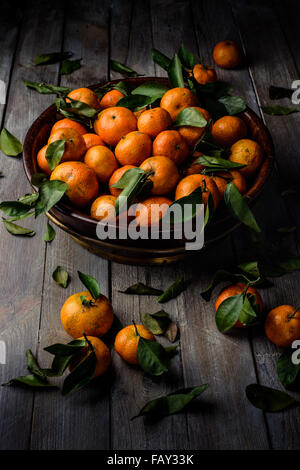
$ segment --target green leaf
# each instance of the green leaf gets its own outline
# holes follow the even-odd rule
[[[67,60],[64,60],[61,66],[60,73],[62,75],[66,75],[70,74],[75,71],[81,68],[81,61],[82,59],[71,60],[65,59]]]
[[[208,388],[208,383],[200,386],[178,390],[159,398],[150,401],[146,403],[146,404],[137,415],[130,419],[132,419],[146,415],[157,419],[177,413],[183,410],[196,398],[200,395]]]
[[[195,66],[195,58],[193,53],[188,51],[185,47],[183,43],[181,43],[178,53],[178,55],[182,63],[186,68],[191,69]]]
[[[131,286],[130,286],[123,291],[120,291],[121,293],[137,295],[157,295],[155,296],[162,294],[163,291],[159,289],[154,288],[150,286],[145,285],[144,283],[139,282],[135,284]]]
[[[195,163],[204,165],[207,168],[214,170],[225,171],[244,168],[242,167],[245,167],[245,165],[230,161],[222,158],[204,155],[199,157]]]
[[[300,370],[300,362],[297,364],[293,363],[292,358],[293,355],[296,351],[290,348],[285,350],[279,358],[277,362],[277,371],[278,377],[280,381],[285,388],[289,388],[293,385],[297,378]]]
[[[26,228],[22,227],[7,220],[3,218],[3,221],[6,229],[10,234],[18,236],[29,236],[31,237],[35,235],[35,233],[33,230]]]
[[[246,326],[253,324],[258,317],[260,313],[260,310],[258,305],[256,302],[256,295],[247,294],[244,298],[243,306],[238,318],[241,323]]]
[[[187,126],[201,127],[201,128],[206,126],[207,125],[207,121],[206,120],[198,109],[192,107],[188,107],[181,110],[178,115],[174,124],[174,127]]]
[[[47,175],[43,173],[34,173],[31,178],[31,184],[34,186],[39,187],[46,181],[48,181]],[[38,196],[38,193],[37,194]]]
[[[234,216],[238,220],[253,230],[257,232],[261,231],[255,219],[253,214],[245,200],[236,187],[233,183],[228,183],[226,187],[224,195],[224,199],[225,203],[230,211]]]
[[[36,388],[58,388],[54,385],[50,384],[50,383],[40,379],[40,378],[35,375],[31,374],[23,376],[11,379],[9,382],[2,384],[2,386],[14,385],[18,385],[31,387]]]
[[[74,340],[66,344],[56,343],[52,345],[45,347],[44,350],[51,354],[55,356],[61,356],[65,357],[68,356],[72,356],[77,353],[81,351],[85,346],[86,348],[86,340],[84,339],[81,340],[77,339],[79,340]]]
[[[246,109],[246,105],[242,98],[234,96],[228,95],[227,96],[223,96],[219,98],[218,99],[219,102],[224,105],[229,115],[233,115],[241,112],[245,110]]]
[[[25,215],[31,210],[31,206],[27,204],[25,204],[19,201],[5,201],[1,203],[0,204],[0,210],[6,214],[7,216],[12,217],[16,220],[23,217]]]
[[[158,299],[158,303],[163,303],[167,302],[172,299],[175,298],[183,292],[186,288],[187,287],[182,274],[175,282],[164,291]]]
[[[49,180],[43,182],[39,188],[39,197],[36,203],[35,208],[35,216],[36,218],[45,213],[49,211],[56,203],[60,201],[60,200],[68,189],[68,185],[62,181],[56,180],[47,181]]]
[[[136,77],[140,75],[137,72],[123,64],[119,62],[114,60],[110,60],[110,69],[121,74],[127,75],[131,77]]]
[[[5,128],[3,128],[0,134],[0,149],[5,155],[10,156],[14,156],[14,157],[18,156],[22,153],[23,149],[23,146],[19,140],[14,136]]]
[[[79,278],[84,285],[88,290],[95,301],[97,300],[101,293],[99,284],[97,280],[91,276],[83,273],[77,270]]]
[[[269,98],[273,100],[285,98],[291,98],[294,91],[294,90],[288,88],[273,86],[272,84],[269,88]]]
[[[216,323],[218,328],[220,332],[224,333],[233,327],[239,318],[240,313],[243,307],[243,294],[232,296],[226,299],[222,302],[217,310],[216,315]]]
[[[138,348],[138,357],[139,363],[142,369],[147,373],[151,375],[157,376],[161,375],[168,370],[170,361],[168,353],[165,350],[158,342],[139,337]]]
[[[170,83],[172,88],[177,87],[184,87],[184,81],[183,76],[182,65],[180,60],[177,54],[175,54],[169,66],[168,71],[168,75]]]
[[[168,326],[171,321],[169,315],[163,310],[161,310],[153,314],[145,313],[141,315],[142,322],[144,326],[150,330],[154,335],[160,335],[164,334]]]
[[[197,84],[198,94],[200,94],[202,99],[202,95],[209,95],[215,99],[222,98],[220,97],[228,96],[233,90],[233,88],[231,84],[221,81],[216,81],[214,82],[209,82],[203,85]]]
[[[169,207],[166,213],[163,218],[170,217],[170,220],[173,224],[185,222],[194,218],[198,213],[202,209],[196,206],[202,205],[202,193],[203,191],[201,187],[198,187],[190,194],[174,201]],[[181,211],[176,212],[172,214],[172,209],[178,205],[181,207]]]
[[[43,235],[43,240],[47,243],[52,242],[54,240],[56,233],[52,226],[51,226],[49,222],[47,222],[46,230],[44,236]]]
[[[136,95],[132,95],[126,96],[122,98],[117,102],[116,106],[121,107],[125,107],[133,111],[137,111],[142,109],[148,105],[152,103],[157,99],[160,97],[154,98],[147,96],[142,95],[134,94]]]
[[[299,403],[296,399],[289,395],[284,392],[271,388],[257,384],[251,384],[246,387],[246,395],[251,404],[257,408],[261,409],[268,412],[276,412],[284,410],[291,406],[293,404]]]
[[[30,372],[34,375],[42,380],[47,382],[46,376],[42,369],[40,367],[38,363],[31,350],[29,348],[26,352],[27,367]]]
[[[204,222],[204,226],[203,228],[207,226],[207,225],[211,220],[214,214],[214,201],[212,196],[210,192],[208,195],[208,199],[207,204],[205,209]]]
[[[66,396],[72,393],[81,389],[89,383],[93,378],[96,368],[97,364],[97,360],[95,352],[91,351],[72,371],[66,378],[64,381],[62,391],[62,395]]]
[[[23,204],[31,206],[31,207],[34,206],[36,201],[37,201],[38,197],[39,196],[37,192],[31,194],[27,194],[19,198],[18,201],[19,202]]]
[[[65,115],[64,112],[66,112],[68,117],[73,115],[77,115],[80,117],[93,119],[99,112],[99,109],[96,109],[81,101],[75,100],[69,97],[65,98],[57,98],[55,101],[57,108],[59,112]],[[67,98],[68,102],[65,101]],[[75,117],[70,117],[73,119]]]
[[[285,107],[277,105],[273,106],[267,106],[261,107],[262,111],[267,114],[272,115],[288,115],[299,111],[296,108],[292,107]]]
[[[41,94],[50,94],[67,95],[71,90],[70,88],[48,84],[43,82],[41,83],[37,82],[33,82],[24,80],[25,85],[29,88],[33,89]]]
[[[150,97],[154,99],[154,101],[162,97],[169,89],[168,87],[160,83],[154,82],[147,82],[139,86],[132,91],[132,95],[142,95]]]
[[[238,282],[241,275],[234,274],[226,270],[222,269],[216,271],[214,275],[212,280],[209,285],[205,290],[200,293],[201,296],[204,300],[209,301],[211,297],[211,295],[215,287],[220,283],[224,281]],[[245,280],[244,276],[243,278],[243,282]]]
[[[152,48],[152,58],[155,63],[156,63],[166,71],[168,72],[170,64],[171,64],[171,59],[170,59],[165,55],[161,52],[154,48]]]
[[[46,159],[48,163],[50,170],[53,171],[57,166],[60,162],[63,155],[65,151],[65,148],[66,140],[58,140],[49,144],[46,151]]]
[[[150,191],[150,184],[152,187],[152,182],[148,178],[149,174],[140,168],[133,168],[126,171],[122,176],[119,181],[112,186],[123,190],[118,197],[115,204],[115,213],[117,217],[124,209],[129,207],[135,198],[146,189]]]
[[[47,377],[58,377],[62,376],[65,371],[70,363],[73,357],[72,355],[68,356],[55,356],[52,362],[51,368],[49,369],[43,369],[43,371]]]
[[[53,271],[52,276],[53,280],[60,286],[64,288],[66,288],[68,284],[69,279],[69,275],[67,271],[63,268],[61,266],[57,266],[55,270]]]
[[[64,60],[69,58],[74,54],[71,52],[55,52],[53,53],[48,53],[37,55],[35,59],[35,66],[42,65],[53,64]]]

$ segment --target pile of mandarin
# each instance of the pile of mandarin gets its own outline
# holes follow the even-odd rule
[[[196,96],[189,88],[177,87],[168,90],[160,100],[160,106],[133,112],[128,108],[117,106],[118,102],[124,95],[117,89],[110,90],[100,100],[95,92],[87,88],[81,88],[71,91],[68,97],[85,103],[100,111],[94,122],[94,132],[87,131],[84,125],[72,119],[61,119],[53,125],[47,144],[38,152],[37,159],[39,168],[53,180],[61,180],[68,184],[67,195],[71,204],[80,209],[89,210],[92,218],[100,220],[113,213],[116,200],[122,190],[114,186],[129,168],[139,167],[146,171],[151,171],[152,188],[148,197],[141,200],[136,212],[137,222],[141,225],[148,225],[157,223],[172,202],[190,194],[199,187],[205,188],[202,197],[203,203],[207,204],[209,192],[213,198],[215,210],[221,202],[228,182],[233,182],[242,195],[247,192],[247,179],[252,177],[263,161],[263,150],[257,142],[249,138],[246,124],[240,117],[230,115],[224,116],[213,122],[208,111],[200,107]],[[228,151],[228,159],[245,166],[238,170],[205,174],[205,167],[196,161],[203,153],[192,150],[206,130],[208,126],[215,143]],[[200,111],[207,123],[205,127],[184,126],[174,127],[174,123],[181,110],[192,107]],[[65,140],[65,149],[59,165],[51,172],[46,157],[47,146],[58,140]],[[198,63],[192,72],[199,83],[217,80],[215,74]],[[149,217],[150,209],[157,206],[155,216]]]

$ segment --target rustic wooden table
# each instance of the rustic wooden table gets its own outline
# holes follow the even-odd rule
[[[124,324],[139,320],[141,312],[155,312],[158,304],[150,297],[125,296],[118,291],[138,281],[165,288],[182,272],[194,281],[184,293],[166,305],[166,309],[180,326],[180,353],[173,359],[171,371],[164,377],[152,379],[126,364],[113,351],[113,367],[108,377],[67,398],[56,392],[34,392],[17,388],[1,387],[0,392],[0,449],[299,449],[300,407],[276,414],[265,414],[252,406],[246,399],[245,388],[251,382],[281,388],[275,373],[279,350],[264,337],[262,329],[223,335],[215,328],[214,301],[206,304],[198,294],[208,283],[214,267],[237,261],[247,252],[245,231],[240,229],[194,263],[162,267],[146,268],[110,263],[89,253],[79,246],[65,233],[58,229],[55,241],[48,246],[42,240],[46,218],[31,222],[38,233],[31,240],[10,236],[1,223],[0,274],[1,278],[0,337],[7,345],[7,365],[0,365],[0,383],[25,372],[25,350],[30,347],[44,365],[49,359],[42,347],[67,338],[61,327],[59,312],[66,297],[82,288],[76,274],[77,268],[98,278],[103,292],[110,297],[116,313]],[[165,76],[164,72],[153,64],[151,57],[152,45],[171,57],[182,41],[206,63],[212,65],[212,48],[216,42],[229,38],[241,44],[247,55],[249,64],[240,70],[228,71],[217,69],[219,78],[230,82],[254,111],[260,113],[259,106],[269,104],[268,89],[270,84],[288,86],[299,77],[300,55],[298,32],[299,2],[218,0],[182,1],[79,0],[65,3],[61,1],[26,1],[22,12],[10,2],[2,2],[0,9],[0,77],[7,85],[7,103],[0,106],[1,123],[22,140],[31,123],[53,100],[53,96],[41,95],[24,87],[23,79],[66,85],[76,88],[120,76],[109,70],[109,59],[114,58],[149,76]],[[300,136],[299,113],[284,117],[262,116],[273,137],[276,150],[276,168],[256,209],[256,217],[269,238],[276,227],[299,224],[299,208],[280,196],[280,189],[299,179],[300,167],[299,148]],[[130,419],[147,400],[178,388],[209,382],[210,388],[191,411],[153,423]],[[1,200],[15,199],[29,190],[21,160],[2,156],[0,167],[4,175],[0,185]],[[300,304],[299,286],[300,272],[276,279],[274,287],[261,291],[267,309],[282,303]],[[82,56],[82,68],[71,75],[59,77],[59,65],[33,67],[35,54],[70,49],[78,59]],[[67,290],[59,288],[50,277],[57,264],[63,266],[73,275]]]

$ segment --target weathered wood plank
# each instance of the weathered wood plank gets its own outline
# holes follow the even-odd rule
[[[239,25],[243,43],[251,60],[250,67],[251,75],[261,106],[275,104],[268,98],[268,88],[270,84],[282,86],[290,86],[291,82],[298,77],[294,64],[290,57],[289,49],[270,1],[262,3],[254,1],[247,5],[243,2],[232,2],[234,13]],[[270,116],[265,114],[264,118],[274,140],[276,155],[276,159],[281,185],[290,184],[297,179],[299,171],[298,147],[299,135],[299,128],[296,114],[284,117]],[[269,426],[272,446],[276,449],[299,449],[299,441],[297,433],[299,423],[299,410],[295,409],[283,413],[266,415]],[[253,341],[255,357],[257,361],[259,381],[263,384],[281,388],[276,375],[276,360],[278,356],[279,349],[270,344],[262,332],[254,335]],[[279,304],[292,303],[298,304],[299,298],[297,294],[300,276],[296,273],[277,280],[275,285],[272,289],[263,292],[267,311]],[[297,218],[297,208],[290,207],[293,219]],[[249,32],[249,24],[253,25],[253,29]],[[276,205],[273,209],[273,213],[277,211]]]
[[[89,387],[67,398],[62,397],[60,393],[52,394],[47,393],[37,395],[34,404],[33,426],[31,446],[34,449],[105,449],[109,447],[109,388],[111,375],[107,374],[103,379],[94,381]],[[63,330],[60,320],[60,310],[64,302],[69,295],[85,289],[79,280],[77,274],[77,270],[92,275],[99,281],[103,294],[109,296],[109,279],[108,262],[99,258],[85,250],[74,242],[69,235],[57,228],[55,240],[47,248],[40,339],[39,359],[50,364],[52,359],[42,348],[57,341],[70,341],[71,339]],[[65,19],[64,44],[65,50],[71,50],[74,54],[74,58],[83,58],[82,68],[70,75],[62,77],[61,84],[74,88],[99,82],[106,78],[108,54],[108,2],[80,1],[67,8],[67,14]],[[71,275],[71,282],[66,290],[57,286],[52,279],[52,273],[57,265],[64,266]]]
[[[37,346],[43,277],[45,245],[42,239],[44,222],[41,218],[36,221],[29,219],[23,225],[33,227],[38,233],[31,239],[21,239],[8,234],[1,223],[1,261],[0,265],[2,306],[1,311],[1,338],[7,343],[7,366],[1,366],[1,383],[15,376],[24,374],[26,370],[25,349],[30,348],[35,352]],[[36,54],[60,49],[60,34],[62,26],[59,2],[36,2],[29,4],[25,11],[12,75],[4,125],[22,141],[30,124],[40,112],[52,100],[26,89],[23,79],[51,81],[57,77],[57,65],[35,68],[32,63]],[[1,449],[25,449],[29,443],[33,400],[33,392],[2,387],[0,391],[2,416],[0,421]],[[5,160],[5,177],[1,181],[1,200],[16,199],[30,190],[23,169],[21,160],[2,156]],[[9,49],[5,51],[8,57],[13,55],[15,27],[12,22],[13,30],[8,31]]]
[[[172,359],[171,369],[165,377],[153,378],[145,375],[141,371],[126,364],[118,355],[114,353],[115,377],[112,392],[112,448],[121,449],[161,449],[188,448],[188,439],[185,415],[172,417],[158,423],[150,424],[141,419],[129,421],[148,400],[182,387],[182,373],[179,355]],[[151,58],[151,15],[149,2],[134,2],[114,1],[112,12],[112,23],[111,56],[144,74],[152,77],[155,73],[154,65]],[[176,278],[176,273],[173,267],[163,267],[151,268],[120,265],[112,262],[112,300],[116,313],[124,325],[130,324],[134,320],[140,323],[140,315],[144,312],[153,313],[161,309],[155,298],[146,296],[139,297],[127,295],[117,292],[139,281],[159,288],[168,286],[169,280]],[[123,46],[120,53],[119,43],[114,41],[114,33],[119,25],[118,36],[127,39],[128,49]],[[167,305],[166,309],[173,319],[177,321],[177,311],[173,303]],[[126,23],[119,22],[119,16],[126,19]],[[122,419],[122,429],[120,425],[120,415]]]
[[[200,413],[188,413],[188,422],[191,448],[225,448],[232,449],[237,448],[266,447],[263,420],[258,419],[258,413],[247,412],[244,404],[240,402],[243,393],[244,385],[250,376],[255,376],[250,346],[247,338],[235,336],[229,338],[218,333],[215,323],[213,302],[206,304],[198,294],[207,285],[213,265],[219,267],[234,259],[231,242],[228,238],[205,254],[191,267],[190,262],[186,262],[186,277],[194,279],[194,283],[182,297],[178,299],[178,309],[180,313],[181,339],[184,375],[187,386],[205,382],[210,383],[210,389],[202,399],[207,406],[200,407]],[[218,42],[213,31],[222,33],[228,21],[232,22],[230,15],[218,20],[218,29],[212,27],[212,21],[216,14],[217,5],[212,2],[192,2],[192,10],[186,2],[160,4],[159,22],[153,31],[154,46],[165,51],[168,44],[170,57],[182,40],[187,48],[195,52],[206,63],[211,64],[211,54],[214,42]],[[244,430],[245,414],[253,429],[250,433]],[[242,411],[233,421],[230,417],[235,413],[237,401]],[[239,381],[230,381],[225,378],[229,376],[239,376]],[[226,79],[236,85],[240,82],[227,75]],[[232,363],[233,348],[237,350],[234,363]],[[257,437],[257,428],[262,428],[261,435]],[[225,79],[225,74],[219,73],[220,79]],[[194,24],[194,33],[190,24]],[[175,16],[179,19],[174,23]],[[224,394],[219,391],[224,389]],[[239,92],[245,91],[239,88]]]

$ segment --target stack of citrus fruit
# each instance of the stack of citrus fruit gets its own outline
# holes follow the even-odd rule
[[[203,203],[207,204],[209,194],[212,195],[215,210],[222,200],[227,184],[231,181],[243,195],[247,190],[247,179],[257,171],[263,159],[263,151],[259,144],[248,137],[248,131],[245,123],[239,116],[225,115],[213,122],[210,114],[205,108],[201,107],[196,93],[184,86],[177,86],[167,90],[161,97],[160,102],[155,101],[154,107],[145,106],[137,111],[118,105],[119,100],[124,98],[124,94],[116,89],[109,90],[100,99],[95,92],[87,88],[80,88],[69,93],[66,98],[66,103],[76,100],[98,111],[93,124],[94,133],[83,124],[68,117],[57,121],[52,128],[47,144],[38,153],[37,160],[39,168],[53,180],[61,180],[68,184],[67,196],[74,206],[90,211],[91,217],[99,221],[111,214],[122,189],[115,186],[128,169],[139,168],[148,173],[152,186],[147,195],[136,199],[146,207],[136,215],[140,224],[157,223],[164,213],[158,209],[152,221],[147,216],[147,209],[157,204],[158,208],[165,203],[169,205],[174,201],[189,195],[198,188],[203,188]],[[202,154],[197,151],[196,147],[206,131],[210,132],[215,144],[225,152],[228,160],[236,164],[237,169],[225,171],[207,172],[204,166],[197,161]],[[190,73],[194,80],[202,86],[216,81],[215,71],[197,63]],[[47,154],[48,146],[61,140],[65,141],[64,151],[57,166],[51,171]],[[198,112],[203,119],[203,126],[177,122],[179,114],[187,108]],[[228,42],[213,53],[217,64],[222,53],[233,46]],[[220,66],[231,66],[226,62]]]

